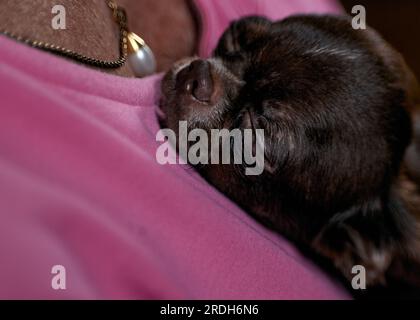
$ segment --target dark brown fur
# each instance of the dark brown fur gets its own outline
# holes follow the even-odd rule
[[[166,75],[162,85],[163,96],[161,104],[165,117],[161,124],[177,131],[179,120],[188,120],[191,129],[236,128],[261,128],[265,129],[266,169],[261,176],[245,176],[243,165],[201,165],[196,168],[210,182],[260,221],[294,241],[329,259],[346,278],[352,279],[351,269],[355,265],[362,265],[366,268],[369,287],[402,281],[414,285],[420,284],[416,274],[420,269],[420,228],[414,216],[419,209],[417,197],[418,187],[414,184],[415,162],[407,163],[407,170],[402,170],[403,159],[409,146],[416,145],[410,113],[415,113],[419,106],[418,84],[401,56],[393,49],[373,30],[353,30],[349,18],[328,16],[295,16],[275,23],[261,17],[251,17],[234,22],[222,37],[215,52],[215,58],[206,62],[185,63]],[[419,157],[416,148],[411,158]]]

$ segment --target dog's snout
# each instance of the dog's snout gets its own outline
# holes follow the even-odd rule
[[[209,62],[205,60],[195,60],[187,67],[180,71],[177,77],[177,83],[182,86],[186,93],[192,96],[197,100],[204,103],[210,103],[214,87],[211,71],[211,66]]]

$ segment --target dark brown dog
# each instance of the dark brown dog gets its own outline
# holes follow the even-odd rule
[[[296,242],[331,260],[346,278],[351,279],[353,265],[363,265],[366,269],[368,287],[389,282],[404,273],[408,282],[416,285],[416,261],[420,261],[420,230],[414,216],[416,210],[420,209],[415,203],[418,190],[412,180],[419,177],[419,144],[412,143],[413,129],[410,113],[416,112],[420,101],[417,82],[399,54],[394,50],[373,30],[353,30],[349,18],[328,16],[295,16],[275,23],[260,17],[250,17],[232,23],[221,39],[212,60],[191,59],[180,62],[163,79],[161,108],[165,116],[161,124],[178,132],[179,121],[186,120],[190,129],[199,128],[207,130],[218,128],[261,128],[265,130],[265,171],[259,176],[243,175],[244,165],[200,165],[196,168],[211,183],[260,221]],[[403,166],[404,153],[410,145],[407,166]]]

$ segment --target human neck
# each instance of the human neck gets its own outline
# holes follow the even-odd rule
[[[60,4],[66,8],[66,30],[54,30],[51,25],[51,21],[54,16],[51,12],[53,6],[58,3],[54,0],[1,0],[0,5],[0,29],[9,31],[27,38],[52,43],[90,57],[105,60],[116,60],[119,55],[119,36],[118,27],[112,18],[112,13],[104,0],[61,0]],[[128,17],[130,29],[142,36],[155,52],[158,64],[158,71],[165,70],[178,59],[193,53],[195,38],[195,28],[194,21],[185,0],[171,0],[172,10],[168,10],[168,4],[153,0],[118,0],[117,3],[126,9]],[[130,77],[134,75],[127,63],[122,67],[115,70],[106,70],[114,74]],[[167,23],[163,27],[159,22],[164,18]],[[172,19],[168,13],[173,13]],[[173,28],[174,24],[179,27]]]

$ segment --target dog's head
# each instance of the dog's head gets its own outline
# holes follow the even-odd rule
[[[330,258],[346,277],[351,277],[351,266],[363,263],[369,270],[370,283],[379,282],[397,254],[410,256],[418,250],[417,226],[401,201],[398,191],[398,177],[404,153],[411,140],[412,125],[409,113],[419,101],[418,84],[401,56],[394,50],[373,30],[353,30],[349,18],[328,16],[294,16],[278,22],[273,22],[261,17],[248,17],[232,23],[221,38],[212,58],[206,60],[195,58],[179,62],[163,79],[161,106],[163,116],[162,125],[173,130],[178,134],[180,121],[187,121],[187,132],[200,128],[209,133],[213,129],[264,131],[264,169],[260,175],[250,176],[244,174],[247,165],[236,163],[195,165],[200,173],[211,183],[258,219],[292,239],[308,244],[318,252]],[[253,135],[251,151],[256,152],[258,144],[257,135]],[[188,149],[192,141],[184,142]]]
[[[197,166],[202,175],[240,205],[263,221],[292,238],[312,240],[335,218],[336,222],[350,218],[367,216],[381,212],[380,220],[393,208],[392,189],[411,136],[411,120],[408,112],[413,103],[409,88],[414,79],[400,56],[373,30],[353,30],[349,18],[328,16],[294,16],[278,22],[273,22],[261,17],[248,17],[232,23],[221,38],[212,58],[206,60],[195,58],[179,62],[163,79],[161,107],[164,115],[163,125],[178,132],[180,121],[187,121],[188,130],[198,129],[264,129],[264,170],[260,176],[246,176],[243,164],[207,164]],[[380,222],[377,227],[372,219],[365,228],[385,228]]]

